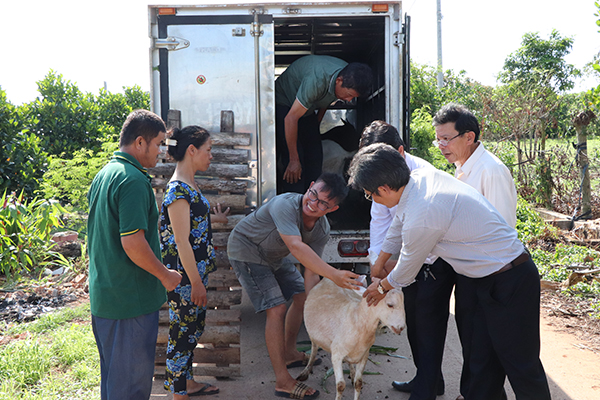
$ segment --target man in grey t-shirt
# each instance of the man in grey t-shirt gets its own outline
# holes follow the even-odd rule
[[[267,348],[276,377],[276,394],[284,397],[292,392],[308,400],[317,397],[319,392],[295,380],[288,372],[287,368],[306,365],[307,356],[296,349],[297,334],[301,325],[305,298],[305,282],[297,268],[286,257],[291,253],[305,268],[306,292],[319,281],[319,275],[327,277],[343,288],[353,288],[361,285],[354,279],[359,276],[349,271],[339,270],[326,263],[320,258],[329,236],[330,227],[325,215],[336,210],[349,191],[342,177],[336,174],[324,173],[310,186],[305,194],[285,193],[276,197],[238,223],[231,233],[228,242],[228,258],[239,280],[252,302],[257,312],[266,311],[266,324],[265,335]],[[288,311],[286,303],[291,297],[293,300]]]

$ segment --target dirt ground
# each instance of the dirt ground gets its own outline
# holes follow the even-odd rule
[[[542,344],[541,359],[546,369],[553,400],[596,400],[600,398],[600,324],[588,317],[575,302],[554,293],[544,292],[542,296],[541,319],[541,340]],[[210,397],[216,399],[274,399],[274,377],[264,343],[264,314],[255,314],[245,294],[241,307],[242,316],[241,359],[241,377],[218,381],[211,377],[197,377],[203,381],[208,381],[220,387],[221,393]],[[408,400],[409,395],[395,391],[391,386],[392,380],[410,380],[414,375],[414,366],[410,357],[410,351],[405,332],[398,336],[390,332],[377,336],[376,345],[396,347],[395,356],[373,355],[365,370],[378,375],[365,375],[361,399],[387,399]],[[443,370],[446,382],[446,392],[438,400],[455,400],[459,393],[458,389],[462,356],[455,321],[451,315],[443,365]],[[329,354],[321,350],[318,355],[325,360],[321,365],[316,367],[306,383],[321,391],[320,399],[335,399],[335,383],[333,377],[327,379],[323,388],[323,378],[331,365]],[[156,380],[151,400],[173,399],[162,387],[162,380]],[[345,399],[354,398],[346,378],[347,388],[344,394]],[[509,399],[516,399],[507,382],[506,387]],[[306,332],[302,331],[299,340],[308,340]],[[302,369],[292,370],[299,375]],[[325,393],[324,386],[329,392]]]

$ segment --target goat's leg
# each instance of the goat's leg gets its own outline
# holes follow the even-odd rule
[[[338,352],[332,351],[332,365],[336,382],[336,389],[337,391],[336,396],[336,400],[341,400],[343,392],[345,388],[345,383],[343,369],[343,362],[344,356]]]
[[[347,365],[348,363],[350,374],[350,378],[351,382],[354,382],[355,372],[355,364],[349,363],[348,361]]]
[[[363,384],[362,375],[368,359],[369,352],[367,351],[363,357],[355,366],[355,372],[353,381],[354,391],[355,391],[354,400],[358,400],[359,399]]]
[[[315,342],[311,340],[311,353],[307,364],[305,368],[302,372],[296,379],[300,381],[304,381],[308,379],[309,374],[312,372],[312,368],[315,361],[318,350],[318,346]]]

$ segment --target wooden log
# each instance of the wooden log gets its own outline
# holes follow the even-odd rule
[[[230,288],[231,287],[240,287],[240,284],[238,280],[234,271],[232,270],[219,269],[209,274],[209,288],[220,287]]]
[[[230,232],[214,232],[213,235],[213,246],[216,247],[226,247]]]
[[[237,289],[222,291],[207,291],[207,308],[229,307],[241,304],[242,296],[242,292],[241,288]]]
[[[226,366],[232,364],[240,364],[240,347],[231,347],[209,348],[197,347],[194,351],[194,360],[196,363],[209,364],[216,364],[222,366]],[[161,351],[160,354],[157,350],[156,354],[155,363],[163,364],[166,363],[166,351]]]
[[[202,336],[201,337],[199,343],[211,343],[217,347],[240,343],[240,325],[217,325],[215,326],[207,325]],[[164,344],[168,342],[169,325],[159,325],[158,332],[157,343]]]
[[[218,202],[221,206],[224,211],[228,206],[231,210],[231,212],[243,212],[246,207],[246,196],[237,194],[217,194],[219,195],[205,193],[204,196],[210,202],[211,208],[216,206]]]
[[[221,325],[238,324],[241,320],[241,311],[236,309],[208,309],[206,315],[206,325]],[[159,309],[159,325],[169,325],[169,313],[165,303],[164,308]]]
[[[249,158],[249,150],[245,149],[233,149],[229,148],[213,147],[211,151],[213,158],[213,162],[217,163],[232,164],[236,164],[247,163]]]
[[[213,230],[226,230],[230,231],[247,215],[243,214],[236,214],[234,215],[229,215],[228,218],[228,222],[226,223],[221,223],[213,222],[212,225]],[[222,207],[223,212],[226,209]]]
[[[227,194],[221,195],[205,194],[206,199],[209,201],[211,209],[216,206],[217,203],[221,204],[223,212],[228,206],[233,213],[244,213],[246,209],[245,203],[246,199],[246,195],[231,195]],[[164,196],[164,192],[159,192],[154,194],[160,210]],[[232,225],[231,229],[246,215],[242,215],[242,218],[238,217],[232,219],[231,223]],[[225,229],[224,224],[219,224],[219,229]]]
[[[227,270],[231,269],[231,265],[228,257],[226,248],[215,248],[216,258],[216,265],[219,271],[220,270]]]
[[[207,308],[212,309],[221,307],[225,307],[227,308],[232,306],[241,304],[242,294],[241,287],[238,282],[237,286],[233,286],[233,289],[225,288],[228,290],[207,290]],[[166,302],[161,308],[160,310],[167,309]],[[232,278],[228,280],[232,283],[234,283]]]
[[[195,376],[204,376],[227,377],[241,377],[241,369],[239,365],[222,366],[202,365],[197,365],[192,368]],[[159,377],[164,377],[166,372],[165,371],[165,365],[155,365],[155,372],[154,376]]]
[[[232,110],[221,110],[221,114],[220,131],[223,132],[234,132],[234,114]]]
[[[195,174],[206,177],[232,178],[239,177],[245,177],[249,175],[249,168],[247,164],[224,164],[214,163],[205,171],[199,171]],[[153,168],[149,168],[148,173],[153,176],[172,176],[175,169],[175,163],[159,163]]]
[[[224,132],[212,133],[211,131],[210,135],[213,146],[249,146],[251,143],[251,133]]]
[[[177,128],[181,129],[181,112],[180,110],[170,109],[167,113],[167,128]]]
[[[212,191],[225,192],[238,193],[242,194],[245,193],[248,187],[248,180],[223,179],[209,178],[196,178],[195,180],[197,184],[202,191]],[[155,189],[165,189],[170,178],[154,177],[152,180],[152,187]]]

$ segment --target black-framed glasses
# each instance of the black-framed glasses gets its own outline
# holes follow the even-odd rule
[[[367,200],[369,201],[373,201],[372,198],[372,193],[367,193],[369,192],[364,191],[364,195]]]
[[[330,207],[329,203],[326,201],[319,199],[318,194],[315,190],[311,188],[312,189],[308,189],[308,200],[312,202],[317,202],[317,206],[320,210],[325,211],[329,209]]]
[[[460,136],[461,136],[467,132],[469,131],[465,131],[461,133],[459,133],[455,136],[447,140],[436,140],[432,141],[432,144],[436,147],[441,147],[439,146],[446,147],[449,143],[449,142]]]

